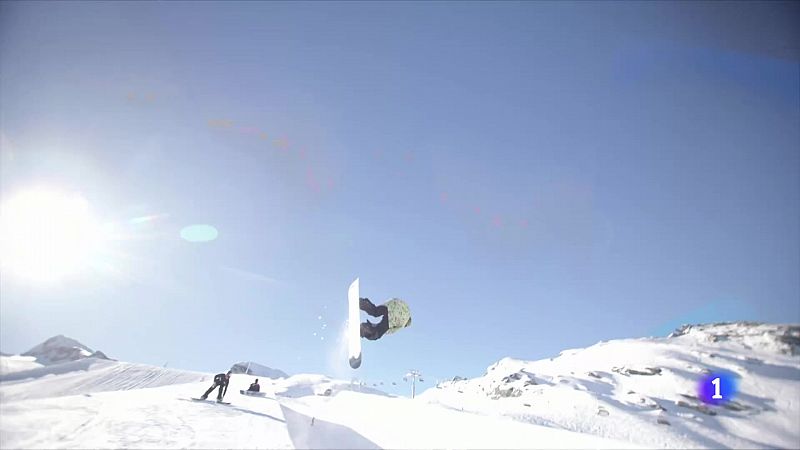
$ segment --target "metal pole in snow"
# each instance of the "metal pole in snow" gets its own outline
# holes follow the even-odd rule
[[[409,373],[408,372],[404,378],[405,380],[409,377],[413,378],[412,379],[412,399],[415,398],[415,387],[416,381],[418,377],[421,377],[421,373],[419,371],[415,370],[411,370]]]

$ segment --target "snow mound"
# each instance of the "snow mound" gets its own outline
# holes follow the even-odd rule
[[[7,402],[52,397],[60,397],[74,395],[83,395],[100,392],[130,390],[204,381],[211,378],[207,374],[163,368],[154,366],[113,361],[94,358],[86,358],[81,360],[46,366],[0,375],[0,402]]]
[[[88,358],[109,359],[103,352],[98,351],[96,352],[76,340],[60,335],[58,335],[50,338],[21,355],[34,357],[38,363],[45,365],[55,364]]]
[[[238,362],[233,365],[230,370],[235,374],[242,374],[253,375],[266,378],[273,379],[288,378],[288,375],[284,372],[280,370],[271,368],[254,362],[244,361],[246,362]]]
[[[684,326],[666,338],[631,339],[602,342],[588,348],[563,351],[558,357],[537,361],[506,358],[490,366],[484,376],[475,379],[446,381],[418,396],[421,400],[479,414],[509,417],[518,421],[544,425],[631,442],[644,446],[682,448],[693,447],[800,448],[800,432],[796,420],[800,415],[800,358],[797,351],[798,326],[739,322],[718,324]],[[697,382],[707,373],[726,371],[738,378],[740,392],[734,399],[721,406],[704,405],[697,397]]]
[[[36,358],[31,356],[9,355],[2,355],[0,358],[0,377],[7,374],[29,370],[42,367],[42,364],[36,362]]]
[[[344,391],[352,391],[382,396],[388,396],[390,395],[382,391],[365,386],[342,380],[332,379],[323,375],[311,374],[298,374],[276,383],[274,388],[276,395],[289,398],[294,398],[317,395],[320,396],[332,396]]]

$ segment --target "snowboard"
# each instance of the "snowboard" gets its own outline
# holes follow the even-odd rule
[[[206,399],[196,398],[190,398],[194,401],[211,403],[215,403],[225,405],[229,405],[232,403],[228,402],[220,401]]]
[[[263,392],[250,391],[244,390],[240,390],[240,394],[249,396],[260,397],[265,397],[267,393]]]
[[[352,369],[356,369],[360,367],[362,359],[361,348],[360,325],[359,290],[359,278],[356,278],[349,287],[348,294],[348,321],[347,336],[349,351],[349,363]]]

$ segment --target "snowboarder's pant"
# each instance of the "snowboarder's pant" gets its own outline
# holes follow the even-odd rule
[[[203,399],[207,398],[210,393],[219,385],[219,389],[217,397],[218,400],[222,400],[223,396],[223,389],[224,385],[215,383],[215,384],[210,387],[203,395],[202,397]]]
[[[367,298],[361,298],[359,304],[361,310],[374,317],[382,317],[381,321],[377,324],[373,324],[368,321],[362,323],[360,331],[361,337],[371,340],[375,340],[379,339],[387,332],[389,327],[388,320],[388,308],[384,305],[376,306]]]

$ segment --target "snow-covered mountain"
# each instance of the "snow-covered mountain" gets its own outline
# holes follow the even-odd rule
[[[475,379],[444,382],[418,396],[423,401],[473,413],[507,417],[521,422],[538,424],[656,447],[757,448],[771,447],[800,448],[800,326],[741,322],[681,327],[666,338],[629,339],[601,342],[589,348],[563,351],[558,357],[537,361],[526,361],[506,358],[490,366],[484,376]],[[697,397],[697,382],[702,375],[723,370],[733,374],[739,379],[739,395],[722,406],[705,405]]]
[[[39,363],[45,365],[56,364],[88,358],[109,359],[102,351],[94,351],[76,340],[60,335],[58,335],[50,338],[21,355],[32,357]]]
[[[284,372],[280,370],[271,368],[254,362],[246,361],[235,363],[230,370],[235,374],[247,374],[271,379],[288,378],[288,375]]]

